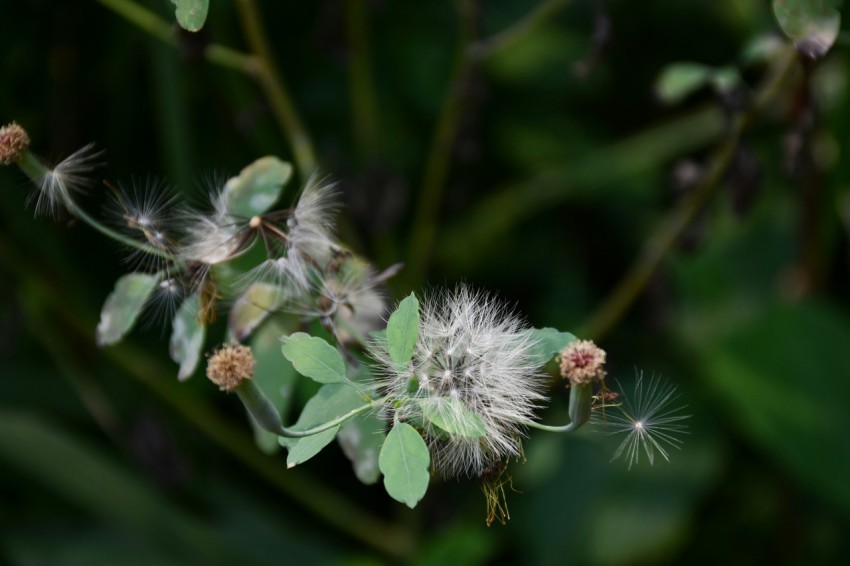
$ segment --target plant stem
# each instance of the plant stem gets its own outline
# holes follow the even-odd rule
[[[75,204],[70,208],[70,212],[94,229],[104,235],[122,244],[138,250],[144,253],[154,255],[168,260],[175,259],[168,252],[136,241],[102,224],[97,220],[91,216],[83,209]]]
[[[592,404],[592,384],[583,384],[581,385],[573,385],[570,390],[569,413],[571,422],[565,425],[558,426],[546,425],[530,421],[525,424],[531,428],[552,432],[559,432],[559,433],[575,431],[588,422],[590,415]]]
[[[368,160],[373,160],[379,152],[379,138],[378,103],[372,79],[372,72],[369,54],[367,11],[365,5],[365,0],[347,0],[346,5],[347,27],[349,54],[349,86],[352,105],[352,114],[354,134],[357,145],[364,153]]]
[[[471,56],[477,59],[483,59],[509,48],[530,34],[567,4],[569,0],[546,0],[538,5],[522,18],[504,30],[486,39],[477,42],[471,46]]]
[[[279,125],[288,138],[292,146],[294,157],[302,177],[307,178],[315,172],[317,165],[315,154],[309,134],[304,128],[282,78],[277,69],[262,22],[258,6],[255,0],[236,0],[244,35],[258,61],[255,76],[270,103]]]
[[[748,111],[736,119],[726,138],[716,150],[710,165],[701,182],[667,217],[645,244],[641,255],[614,290],[591,317],[581,327],[580,335],[597,340],[606,334],[615,326],[641,294],[679,238],[722,181],[727,170],[733,159],[742,135],[749,129],[766,106],[777,96],[795,68],[798,59],[796,50],[790,48],[778,59],[770,76],[756,95],[753,105]]]
[[[471,0],[462,0],[460,4],[460,16],[459,44],[453,70],[442,106],[426,163],[422,185],[420,189],[407,263],[408,267],[406,276],[415,288],[423,277],[432,252],[439,208],[450,162],[451,152],[457,131],[462,108],[465,80],[471,68],[472,60],[468,55],[474,32],[474,6]]]
[[[161,41],[173,47],[178,47],[177,39],[174,33],[174,25],[161,18],[153,12],[139,5],[131,0],[98,0],[102,5],[149,34]],[[212,43],[207,46],[203,55],[209,62],[244,73],[253,74],[258,66],[254,56],[218,44]]]

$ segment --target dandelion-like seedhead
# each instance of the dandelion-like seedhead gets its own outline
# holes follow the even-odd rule
[[[632,395],[624,394],[618,397],[625,399],[620,403],[606,406],[604,412],[595,411],[591,420],[604,432],[611,435],[624,433],[627,435],[615,451],[612,461],[622,457],[627,461],[629,469],[640,460],[641,453],[644,453],[650,464],[654,464],[656,452],[669,461],[668,448],[680,449],[684,442],[677,436],[687,434],[687,426],[682,422],[691,417],[682,413],[686,406],[670,406],[678,399],[677,388],[669,383],[662,383],[659,377],[653,376],[647,381],[641,372],[637,377]]]
[[[96,151],[93,144],[88,144],[72,154],[51,169],[46,167],[37,184],[37,189],[31,197],[30,201],[34,200],[36,215],[47,215],[58,216],[63,210],[73,212],[77,209],[73,197],[83,192],[90,182],[88,176],[100,163],[101,152]]]
[[[535,342],[531,329],[490,295],[461,286],[455,290],[437,294],[424,302],[421,311],[420,329],[411,364],[400,368],[394,364],[382,342],[374,344],[372,355],[381,364],[382,388],[391,398],[408,399],[395,412],[394,417],[420,428],[429,447],[433,467],[445,477],[479,477],[487,470],[512,457],[519,457],[522,452],[521,439],[525,432],[525,423],[533,419],[535,409],[544,401],[543,384],[533,357]],[[452,428],[462,428],[469,412],[479,417],[485,432],[480,438],[451,434],[429,423],[426,411],[441,407],[449,409],[443,413],[446,418],[459,420]]]

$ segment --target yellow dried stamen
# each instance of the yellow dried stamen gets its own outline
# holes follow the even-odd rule
[[[245,380],[252,378],[255,366],[255,359],[250,348],[240,344],[231,344],[220,347],[209,359],[207,366],[207,377],[223,391],[232,392]]]
[[[13,164],[20,160],[22,153],[30,146],[30,140],[25,130],[15,122],[9,124],[0,128],[0,164],[7,165]]]
[[[560,370],[562,377],[572,385],[588,384],[593,381],[603,379],[606,374],[604,367],[606,360],[606,352],[588,340],[576,340],[567,346],[559,355]]]

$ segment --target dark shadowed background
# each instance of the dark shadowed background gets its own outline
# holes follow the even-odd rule
[[[498,561],[540,564],[723,563],[838,563],[850,548],[850,318],[848,314],[850,207],[850,98],[846,37],[818,62],[797,63],[729,155],[704,204],[627,307],[603,325],[598,315],[633,264],[705,178],[712,161],[784,52],[781,47],[758,59],[742,55],[757,37],[784,41],[767,0],[540,1],[259,0],[274,57],[314,147],[321,171],[337,179],[345,202],[341,239],[383,268],[404,260],[406,269],[390,284],[394,295],[461,281],[494,290],[533,323],[594,337],[608,352],[609,374],[628,385],[638,370],[676,383],[692,417],[685,446],[652,466],[609,462],[617,441],[588,431],[566,437],[537,432],[526,444],[527,463],[515,465],[508,526],[484,524],[484,500],[476,483],[435,483],[415,512],[389,499],[380,486],[362,487],[336,446],[294,470],[257,450],[238,402],[218,393],[200,374],[178,385],[161,324],[148,324],[119,346],[98,350],[93,337],[100,306],[125,268],[119,249],[80,223],[33,217],[25,177],[10,167],[0,171],[0,562],[13,564],[346,563],[476,564]],[[57,159],[92,141],[106,152],[101,178],[124,181],[164,178],[191,202],[204,203],[209,177],[231,175],[262,155],[294,156],[266,96],[251,77],[204,60],[209,41],[248,51],[234,0],[212,0],[209,19],[200,34],[174,31],[175,46],[156,39],[109,8],[124,2],[29,1],[3,3],[0,39],[0,123],[16,120],[28,130],[37,154]],[[740,82],[718,94],[707,84],[673,105],[660,100],[655,81],[667,66],[681,60],[737,70]],[[134,0],[171,24],[174,14],[167,0]],[[563,418],[567,392],[556,387],[546,422]],[[84,202],[99,211],[105,194],[96,185]],[[513,27],[538,8],[528,27]],[[505,28],[518,33],[487,43]]]

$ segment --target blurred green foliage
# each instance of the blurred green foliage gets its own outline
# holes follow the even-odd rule
[[[239,405],[197,377],[179,385],[158,323],[132,335],[128,344],[97,350],[94,338],[97,314],[123,267],[114,245],[78,224],[30,217],[22,175],[8,168],[0,170],[0,559],[14,564],[349,563],[475,564],[499,560],[532,563],[839,563],[850,548],[850,460],[848,266],[850,161],[844,160],[850,123],[846,38],[823,59],[805,64],[741,145],[719,190],[691,225],[629,313],[603,340],[612,376],[628,383],[636,368],[677,382],[694,418],[685,446],[667,461],[631,469],[608,461],[616,440],[585,432],[569,437],[536,433],[526,445],[527,462],[512,467],[511,523],[484,527],[484,500],[475,483],[435,483],[415,512],[357,482],[340,450],[329,450],[289,471],[282,455],[265,456],[256,448]],[[457,1],[328,0],[321,2],[260,2],[275,57],[326,173],[338,180],[346,201],[342,239],[382,268],[402,260],[422,270],[433,285],[464,281],[498,291],[537,325],[576,331],[625,273],[645,242],[699,176],[711,151],[765,73],[765,64],[739,59],[754,39],[780,31],[768,2],[752,0],[568,2],[516,42],[476,63],[459,84],[451,82],[460,28]],[[38,154],[58,158],[92,140],[108,151],[104,179],[163,175],[187,198],[203,203],[208,179],[231,175],[264,154],[294,158],[261,90],[245,75],[203,61],[207,41],[247,50],[233,2],[213,1],[203,30],[196,35],[176,31],[176,48],[164,44],[99,4],[35,0],[4,5],[5,32],[0,37],[0,122],[15,120],[26,126]],[[447,93],[459,90],[460,104],[429,257],[409,257],[409,245],[434,130]],[[709,88],[690,89],[673,109],[656,99],[655,82],[667,66],[685,60],[719,70],[737,64],[744,86],[718,95]],[[474,37],[492,37],[527,14],[529,2],[471,2]],[[281,369],[281,405],[302,404],[316,386],[294,381]],[[556,389],[544,419],[556,423],[566,414],[566,393]],[[422,284],[412,269],[392,282],[397,298]],[[173,25],[174,5],[167,1],[138,0]],[[97,210],[104,196],[96,186],[84,204]]]

